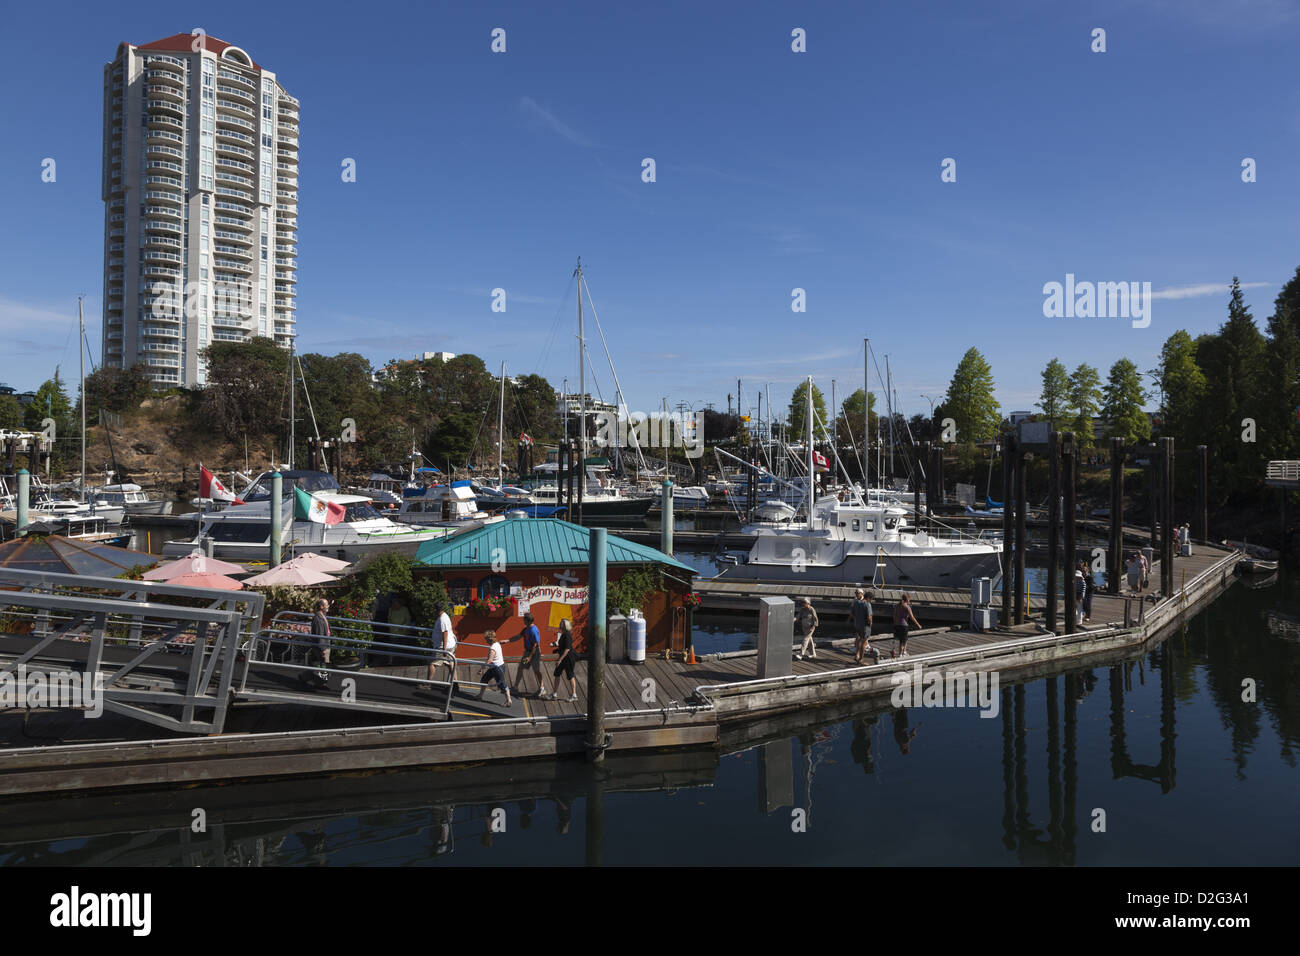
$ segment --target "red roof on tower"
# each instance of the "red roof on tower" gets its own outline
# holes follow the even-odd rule
[[[199,36],[189,33],[182,33],[145,44],[139,45],[137,49],[182,52],[195,52],[194,44]],[[229,48],[233,47],[247,57],[247,53],[233,44],[205,34],[202,36],[203,48],[220,56]],[[261,67],[248,57],[249,63],[256,69],[260,71]]]

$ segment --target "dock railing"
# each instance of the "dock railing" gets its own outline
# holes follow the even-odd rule
[[[1268,462],[1266,468],[1266,480],[1273,481],[1300,482],[1300,460],[1280,460]]]
[[[41,706],[93,709],[96,698],[104,710],[184,733],[219,733],[223,730],[241,645],[249,640],[261,616],[264,598],[259,594],[194,588],[151,582],[7,569],[0,569],[0,674],[19,676],[40,670],[45,681],[59,681],[64,688],[76,688],[80,679],[80,703],[48,699]]]

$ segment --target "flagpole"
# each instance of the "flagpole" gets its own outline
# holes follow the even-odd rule
[[[203,491],[202,487],[203,481],[203,465],[200,460],[200,465],[198,507],[198,514],[199,522],[197,538],[199,549],[205,553],[203,541],[203,528],[204,508]]]

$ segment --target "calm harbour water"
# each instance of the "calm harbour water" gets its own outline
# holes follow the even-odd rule
[[[0,864],[259,865],[831,864],[1293,865],[1300,860],[1300,825],[1293,810],[1300,783],[1300,574],[1267,587],[1236,586],[1155,647],[1119,666],[1078,669],[1000,690],[998,716],[983,719],[976,710],[927,708],[802,715],[774,727],[767,738],[726,740],[721,750],[620,758],[598,773],[576,759],[450,772],[408,771],[112,797],[79,797],[0,805]],[[698,615],[696,647],[723,649],[753,641],[747,618]],[[207,812],[207,832],[190,832],[195,807]],[[1241,701],[1243,679],[1257,682],[1257,703]],[[1097,810],[1105,811],[1106,832],[1093,832]],[[796,808],[807,821],[802,833],[794,825]]]

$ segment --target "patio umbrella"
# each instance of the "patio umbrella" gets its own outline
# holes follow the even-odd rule
[[[158,581],[170,581],[178,575],[197,574],[207,574],[222,575],[247,573],[243,566],[209,557],[197,551],[187,556],[162,565],[144,574],[145,580]]]
[[[211,573],[196,572],[180,574],[167,579],[165,583],[169,585],[224,590],[239,590],[244,588],[243,583],[221,574]]]
[[[243,582],[250,586],[263,587],[277,585],[306,586],[334,582],[338,579],[327,573],[300,566],[295,567],[287,563],[247,579]]]
[[[330,573],[339,571],[350,566],[349,562],[333,558],[313,552],[304,552],[279,566],[284,567],[306,568],[312,570]]]

